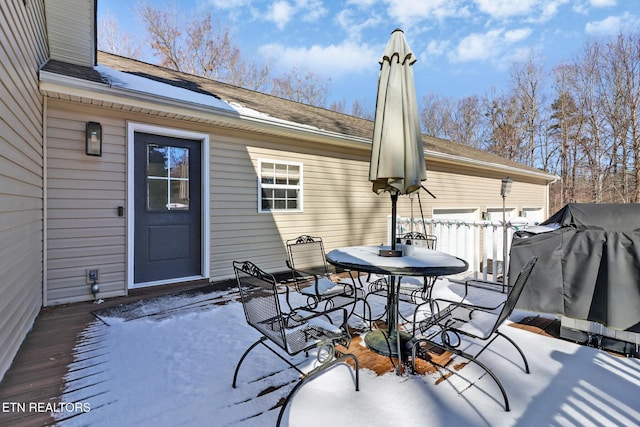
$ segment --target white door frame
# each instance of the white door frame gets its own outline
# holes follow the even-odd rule
[[[127,122],[127,207],[126,211],[127,223],[127,288],[130,289],[172,283],[194,279],[209,278],[210,274],[210,220],[209,215],[210,209],[209,172],[209,134],[134,122]],[[202,182],[201,189],[201,204],[202,208],[201,219],[201,230],[202,234],[201,245],[201,264],[202,270],[200,276],[179,278],[143,283],[134,283],[134,228],[135,224],[134,191],[134,132],[139,132],[201,141],[201,178]]]

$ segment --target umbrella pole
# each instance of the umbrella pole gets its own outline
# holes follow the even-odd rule
[[[397,216],[396,211],[397,213],[397,207],[398,193],[392,193],[391,196],[392,208],[391,231],[391,250],[394,251],[396,250],[396,230]]]

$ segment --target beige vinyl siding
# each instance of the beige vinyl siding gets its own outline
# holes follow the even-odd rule
[[[277,272],[286,270],[285,240],[304,234],[321,236],[325,241],[327,251],[340,246],[387,242],[387,218],[391,212],[390,194],[373,194],[368,178],[370,148],[366,143],[347,146],[331,145],[266,135],[106,108],[93,107],[73,102],[51,99],[49,103],[48,128],[49,266],[48,297],[50,304],[92,299],[85,277],[86,268],[99,268],[101,297],[127,293],[126,218],[117,217],[117,206],[126,206],[126,121],[209,134],[210,141],[209,176],[210,215],[210,280],[216,281],[232,278],[232,261],[250,259],[268,271]],[[480,210],[502,205],[499,189],[504,173],[428,159],[428,187],[438,198],[433,200],[423,192],[421,197],[425,216],[430,218],[433,208],[448,209],[462,208]],[[301,163],[303,167],[303,212],[258,213],[257,170],[259,159]],[[514,183],[510,203],[532,207],[544,204],[545,182],[513,175]],[[103,158],[84,155],[84,125],[87,120],[102,122],[104,135]],[[401,195],[398,205],[398,215],[409,216],[411,212],[410,198]],[[419,216],[417,198],[414,204],[414,215]]]
[[[478,215],[476,219],[481,220],[481,212],[487,209],[502,208],[502,199],[500,195],[501,180],[509,175],[513,181],[512,189],[506,200],[506,207],[521,210],[525,207],[530,208],[542,208],[548,217],[546,182],[542,179],[533,179],[528,175],[504,172],[488,169],[484,169],[446,163],[441,163],[427,159],[427,176],[426,187],[435,195],[436,200],[422,193],[423,208],[428,206],[434,209],[465,208],[478,209]]]
[[[22,342],[42,306],[43,224],[43,195],[42,100],[38,88],[38,68],[45,62],[47,55],[44,30],[44,7],[42,1],[33,0],[25,4],[21,1],[0,2],[0,279],[0,380],[9,367]]]
[[[269,138],[245,141],[212,134],[211,176],[211,190],[212,212],[211,218],[212,242],[211,274],[215,280],[232,277],[231,260],[250,259],[268,271],[286,271],[286,253],[284,241],[305,234],[323,237],[327,251],[335,247],[358,244],[377,244],[385,240],[386,232],[386,217],[391,207],[388,196],[377,196],[372,192],[368,177],[369,151],[364,149],[327,148],[313,144]],[[258,213],[257,172],[259,159],[289,162],[303,163],[303,212]]]
[[[126,231],[125,217],[118,217],[117,206],[126,206],[125,145],[125,123],[123,119],[107,118],[99,109],[81,108],[77,105],[50,100],[48,111],[47,143],[48,163],[47,173],[48,203],[47,300],[50,305],[85,300],[93,298],[86,280],[86,269],[99,269],[100,298],[125,294],[126,265],[125,261]],[[103,126],[103,153],[102,157],[86,156],[85,151],[85,125],[87,121],[99,121]]]
[[[95,0],[47,0],[47,26],[51,58],[66,62],[87,66],[93,66],[95,61],[95,38],[94,34]]]

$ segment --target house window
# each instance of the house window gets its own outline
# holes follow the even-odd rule
[[[272,160],[259,160],[259,175],[258,188],[259,192],[258,203],[258,208],[259,212],[277,212],[281,211],[302,212],[302,163],[270,161]]]

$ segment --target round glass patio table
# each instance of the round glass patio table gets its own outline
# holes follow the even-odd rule
[[[334,249],[326,254],[327,261],[336,267],[343,269],[390,276],[388,291],[387,329],[380,329],[366,333],[365,342],[368,347],[377,353],[387,356],[397,357],[401,359],[403,351],[410,351],[410,335],[398,330],[398,294],[399,286],[396,282],[396,276],[421,276],[438,277],[460,273],[468,270],[468,262],[444,252],[419,247],[415,247],[413,255],[397,257],[379,255],[381,251],[390,251],[390,246],[355,246]]]

